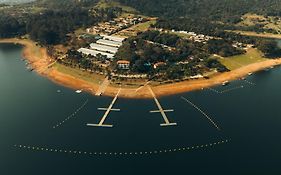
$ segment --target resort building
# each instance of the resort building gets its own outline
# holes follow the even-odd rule
[[[105,45],[115,47],[119,48],[118,47],[122,46],[122,42],[113,41],[109,40],[101,39],[96,42],[98,44]]]
[[[122,43],[123,42],[125,38],[118,37],[114,36],[102,35],[101,35],[104,39],[113,41],[117,42],[121,42]]]
[[[122,46],[122,40],[123,42],[124,38],[122,38],[114,36],[101,35],[99,36],[103,38],[98,40],[97,41],[96,43],[92,43],[90,44],[90,48],[81,48],[77,51],[86,55],[90,55],[95,56],[100,55],[98,54],[105,56],[112,61],[114,57],[117,52],[119,47]],[[124,69],[126,67],[125,65]]]
[[[118,48],[105,45],[98,44],[94,43],[93,43],[91,44],[90,45],[91,49],[99,51],[106,52],[114,54],[118,51]]]
[[[96,56],[100,54],[101,55],[105,56],[109,59],[113,59],[114,58],[114,54],[103,52],[90,49],[85,48],[82,48],[78,49],[78,52],[83,53],[81,54]]]
[[[118,63],[117,64],[119,69],[128,70],[130,67],[130,62],[125,60],[120,60],[116,62]]]

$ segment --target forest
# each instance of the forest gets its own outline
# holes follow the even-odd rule
[[[0,37],[4,38],[11,37],[15,37],[20,36],[25,34],[29,34],[30,38],[38,42],[43,45],[49,45],[63,43],[67,40],[67,34],[72,32],[76,29],[82,27],[90,26],[95,24],[101,21],[107,21],[117,16],[121,13],[121,9],[113,7],[111,8],[98,9],[92,8],[91,4],[94,4],[94,1],[82,1],[82,3],[76,3],[76,1],[71,1],[61,0],[57,1],[49,0],[39,0],[36,4],[38,8],[46,8],[42,12],[34,14],[30,13],[22,17],[12,16],[10,14],[0,13]]]
[[[161,33],[157,31],[148,31],[142,33],[135,37],[132,37],[126,40],[117,53],[116,58],[119,59],[124,59],[131,62],[131,71],[135,73],[147,73],[152,76],[161,75],[162,78],[173,79],[180,79],[187,76],[191,76],[199,74],[210,68],[215,68],[221,72],[228,71],[225,67],[215,60],[210,60],[209,58],[211,54],[226,54],[222,56],[230,56],[243,53],[244,52],[235,48],[229,42],[222,40],[211,40],[205,44],[186,40],[179,37],[173,34]],[[163,62],[167,64],[156,69],[152,66],[160,62]]]

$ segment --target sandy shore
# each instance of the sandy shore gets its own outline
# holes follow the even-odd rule
[[[0,43],[15,43],[20,44],[25,46],[23,51],[23,55],[32,65],[35,70],[40,74],[48,78],[56,83],[69,87],[73,89],[82,89],[89,92],[93,94],[98,90],[99,84],[94,83],[79,79],[73,76],[60,72],[54,68],[48,68],[48,66],[54,61],[48,56],[46,48],[41,48],[34,43],[30,40],[14,39],[1,39]],[[235,80],[241,78],[245,76],[250,72],[254,72],[278,65],[281,65],[281,57],[280,59],[268,60],[248,65],[238,69],[229,72],[218,74],[209,79],[203,79],[193,80],[170,84],[154,86],[152,88],[157,96],[164,96],[177,94],[190,91],[197,90],[221,84],[225,81],[230,81]],[[122,90],[119,96],[125,98],[152,98],[151,94],[146,87],[140,88],[137,92],[135,88],[122,87]],[[104,95],[110,96],[114,96],[117,92],[119,88],[117,87],[109,86],[105,91]]]

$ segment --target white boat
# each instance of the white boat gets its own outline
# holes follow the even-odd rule
[[[75,92],[79,94],[80,92],[81,94],[82,90],[76,90]]]
[[[229,81],[224,81],[222,84],[222,86],[225,86],[229,84]]]
[[[249,76],[253,74],[254,73],[250,72],[248,74]]]

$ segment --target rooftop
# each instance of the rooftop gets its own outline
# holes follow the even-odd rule
[[[109,53],[115,54],[118,50],[118,48],[105,45],[98,44],[94,43],[93,43],[91,44],[90,45],[91,49],[92,49],[105,52],[111,52]]]
[[[107,45],[107,46],[120,47],[122,44],[122,42],[111,41],[109,40],[101,39],[97,41],[98,44]]]

